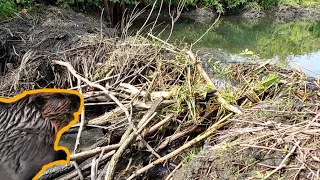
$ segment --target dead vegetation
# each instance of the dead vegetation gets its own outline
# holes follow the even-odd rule
[[[283,69],[275,64],[263,63],[262,65],[252,64],[237,64],[231,65],[227,73],[229,78],[236,80],[239,84],[238,91],[236,98],[242,101],[242,105],[244,114],[240,116],[236,115],[229,119],[231,127],[225,130],[221,130],[213,137],[207,143],[204,151],[197,155],[189,162],[189,166],[176,174],[176,179],[278,179],[319,179],[319,173],[320,165],[319,158],[320,154],[319,147],[319,108],[320,96],[319,92],[320,88],[318,79],[311,78],[302,73],[296,71]]]
[[[7,97],[15,95],[27,89],[51,87],[75,89],[82,93],[85,99],[85,106],[79,122],[65,134],[76,134],[70,164],[57,166],[47,170],[39,179],[168,179],[172,178],[175,171],[185,163],[191,148],[201,147],[206,139],[205,149],[214,149],[215,160],[205,161],[208,165],[204,173],[193,169],[190,179],[205,178],[228,179],[245,174],[246,178],[275,177],[284,172],[287,177],[308,177],[315,180],[319,175],[319,152],[317,147],[319,110],[319,80],[310,81],[301,73],[287,70],[267,63],[261,65],[234,64],[225,71],[228,78],[238,83],[238,86],[219,91],[201,66],[201,60],[189,49],[178,48],[150,33],[143,36],[139,30],[137,34],[127,34],[130,24],[140,12],[133,14],[120,37],[111,36],[100,23],[83,18],[83,26],[78,26],[80,17],[54,8],[43,16],[36,13],[32,17],[26,14],[15,20],[27,24],[24,28],[12,27],[10,22],[5,24],[1,30],[5,35],[1,36],[2,47],[0,56],[2,60],[0,84],[1,95]],[[104,133],[91,147],[80,144],[85,132],[91,129]],[[173,26],[181,11],[180,7],[171,15]],[[178,179],[187,178],[184,173],[177,173],[181,175]],[[252,158],[248,155],[253,152]]]

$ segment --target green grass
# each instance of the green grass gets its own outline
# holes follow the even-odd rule
[[[286,5],[297,6],[301,6],[307,8],[313,8],[320,7],[320,1],[318,0],[281,0],[280,3],[281,4]]]
[[[1,20],[6,19],[12,17],[17,10],[17,8],[15,4],[11,1],[4,0],[0,0],[0,18]]]

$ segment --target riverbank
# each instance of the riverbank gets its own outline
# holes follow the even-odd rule
[[[222,13],[221,15],[226,17],[231,16],[238,16],[249,19],[256,19],[268,17],[277,19],[278,22],[290,22],[300,20],[320,20],[320,6],[308,6],[281,4],[265,9],[257,5],[253,6],[249,5],[234,11],[230,12]],[[183,10],[180,17],[192,19],[198,22],[202,22],[217,18],[218,14],[213,8],[203,7],[205,8],[193,8],[189,10]],[[158,10],[154,10],[149,18],[155,19],[156,17],[161,18],[166,18],[171,17],[167,9],[163,8],[160,13],[160,16],[158,16]],[[150,8],[138,17],[140,19],[146,19],[150,14]]]
[[[41,7],[41,9],[21,14],[10,21],[2,22],[0,37],[1,44],[0,51],[1,65],[0,90],[2,97],[11,97],[25,90],[49,87],[75,89],[83,94],[85,101],[85,111],[79,122],[64,134],[60,143],[70,149],[72,162],[50,168],[39,179],[76,179],[87,178],[94,179],[98,177],[109,179],[162,179],[169,178],[178,179],[197,178],[200,174],[204,178],[216,177],[220,179],[234,177],[259,177],[272,176],[276,178],[284,171],[287,177],[298,176],[316,178],[319,162],[317,143],[318,133],[318,111],[320,104],[319,79],[311,79],[303,73],[270,61],[266,62],[258,60],[254,63],[219,63],[218,61],[202,66],[205,59],[204,55],[198,54],[186,44],[176,46],[152,33],[143,35],[138,33],[130,34],[126,31],[120,33],[111,31],[98,19],[91,19],[75,12],[54,7]],[[203,163],[196,167],[199,156],[204,157]],[[284,167],[282,161],[286,162],[290,157],[291,161]]]
[[[280,4],[280,5],[265,11],[255,8],[251,7],[245,8],[241,13],[240,15],[247,18],[258,18],[262,17],[269,16],[279,19],[279,21],[287,22],[291,21],[302,20],[302,19],[307,20],[319,20],[320,18],[320,6],[312,7],[305,7],[298,5],[284,5]]]
[[[200,22],[215,18],[217,17],[218,11],[223,16],[239,16],[250,19],[254,19],[266,17],[266,16],[278,19],[280,21],[286,22],[299,20],[303,19],[314,20],[320,19],[320,3],[312,1],[302,1],[297,2],[288,0],[276,3],[271,1],[265,3],[271,3],[269,4],[260,4],[254,1],[241,3],[236,2],[231,8],[224,7],[223,2],[217,2],[221,7],[205,5],[189,5],[187,2],[186,7],[180,9],[180,6],[178,9],[182,12],[180,16],[183,17],[193,19]],[[32,0],[26,4],[20,3],[18,7],[14,2],[6,1],[0,5],[0,19],[8,18],[18,11],[27,11],[31,9],[36,8],[47,3],[51,4],[58,3],[54,1],[43,2],[44,4],[37,4]],[[100,11],[106,5],[97,2],[85,5],[80,3],[80,2],[68,4],[61,4],[61,2],[56,5],[66,7],[70,6],[70,8],[79,12],[85,12],[98,17],[101,15],[96,11]],[[114,15],[113,23],[109,22],[114,25],[122,20],[117,16],[122,17],[119,4],[112,4],[113,9],[109,12],[106,8],[104,18],[109,21]],[[145,7],[147,4],[140,4],[137,8],[139,9],[146,8],[144,12],[138,18],[144,19],[149,16],[151,8],[153,10],[150,17],[154,18],[158,16],[159,7],[154,8],[150,7]],[[161,10],[160,18],[164,17],[165,18],[170,17],[170,13],[168,11],[168,5],[165,3]],[[125,5],[122,7],[126,7],[129,14],[135,9],[133,5]],[[171,8],[171,11],[176,11],[176,8]],[[177,3],[172,6],[176,7]],[[174,13],[180,13],[179,11]]]

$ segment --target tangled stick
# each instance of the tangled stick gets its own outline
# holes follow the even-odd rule
[[[217,130],[225,125],[226,123],[225,121],[234,113],[230,113],[222,119],[217,122],[208,128],[206,132],[198,136],[192,140],[188,142],[184,145],[180,147],[174,151],[161,158],[159,158],[146,166],[140,169],[130,176],[127,180],[130,180],[143,173],[147,171],[157,165],[169,159],[174,157],[183,151],[195,144],[199,142],[208,137]]]
[[[97,88],[101,90],[113,100],[125,113],[127,118],[128,118],[128,121],[131,122],[131,117],[128,110],[113,94],[109,93],[109,92],[106,88],[99,84],[93,83],[87,79],[82,77],[83,76],[78,75],[76,71],[72,66],[70,63],[61,61],[54,60],[53,59],[52,64],[56,64],[67,67],[71,74],[82,81],[88,84],[89,86]]]
[[[138,125],[139,130],[132,132],[128,138],[123,142],[116,153],[112,158],[108,164],[108,168],[106,173],[105,180],[109,180],[113,179],[114,172],[115,170],[116,164],[120,158],[120,157],[126,149],[127,145],[128,147],[130,143],[138,137],[141,137],[141,135],[139,135],[145,127],[151,120],[154,117],[156,109],[163,99],[164,98],[158,98],[149,110],[143,117],[140,121]]]
[[[234,112],[234,113],[242,115],[243,113],[239,108],[232,105],[223,98],[220,93],[216,92],[214,94],[217,98],[218,102],[220,102],[222,106],[229,110],[230,111]],[[202,64],[197,63],[196,67],[198,71],[206,81],[207,83],[208,84],[216,89],[216,88],[212,81],[208,75],[204,70],[201,65]],[[193,62],[196,63],[196,58],[192,52],[191,51],[187,51],[186,53]]]
[[[270,177],[275,173],[285,167],[287,162],[288,158],[293,154],[300,143],[300,142],[299,140],[296,144],[285,157],[281,162],[279,166],[272,171],[266,176],[265,177],[264,179],[268,179]]]
[[[196,66],[197,70],[206,81],[207,83],[208,84],[215,89],[216,89],[215,86],[210,78],[207,74],[203,69],[201,65],[201,64],[195,62],[197,62],[197,60],[193,53],[190,51],[186,51],[185,54],[187,54],[192,61],[192,62],[196,63]],[[232,105],[223,98],[220,93],[216,92],[214,94],[217,98],[218,102],[220,102],[222,106],[229,110],[230,111],[241,115],[244,113],[237,107]],[[175,47],[174,46],[149,33],[148,32],[148,36],[161,42],[162,43],[171,47]],[[178,54],[183,51],[176,48],[175,50],[167,49],[176,54]]]
[[[78,153],[74,154],[71,155],[70,159],[71,161],[75,161],[81,159],[87,158],[98,154],[102,152],[103,151],[108,151],[115,150],[120,147],[120,144],[113,144],[115,145],[110,145],[102,147],[98,147],[94,149]]]

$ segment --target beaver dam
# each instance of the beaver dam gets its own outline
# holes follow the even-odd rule
[[[202,67],[203,58],[187,46],[175,46],[149,32],[144,34],[139,31],[129,35],[128,29],[135,17],[134,15],[120,33],[103,25],[99,19],[92,19],[68,10],[59,9],[55,7],[40,7],[1,23],[0,30],[0,59],[0,90],[2,97],[11,97],[25,90],[44,88],[58,88],[75,89],[82,93],[85,99],[85,107],[78,123],[63,135],[60,144],[69,148],[72,161],[68,164],[57,165],[45,171],[40,180],[55,179],[189,179],[319,179],[320,173],[320,109],[320,81],[295,70],[271,61],[257,61],[253,63],[230,63],[208,62],[209,72]]]

